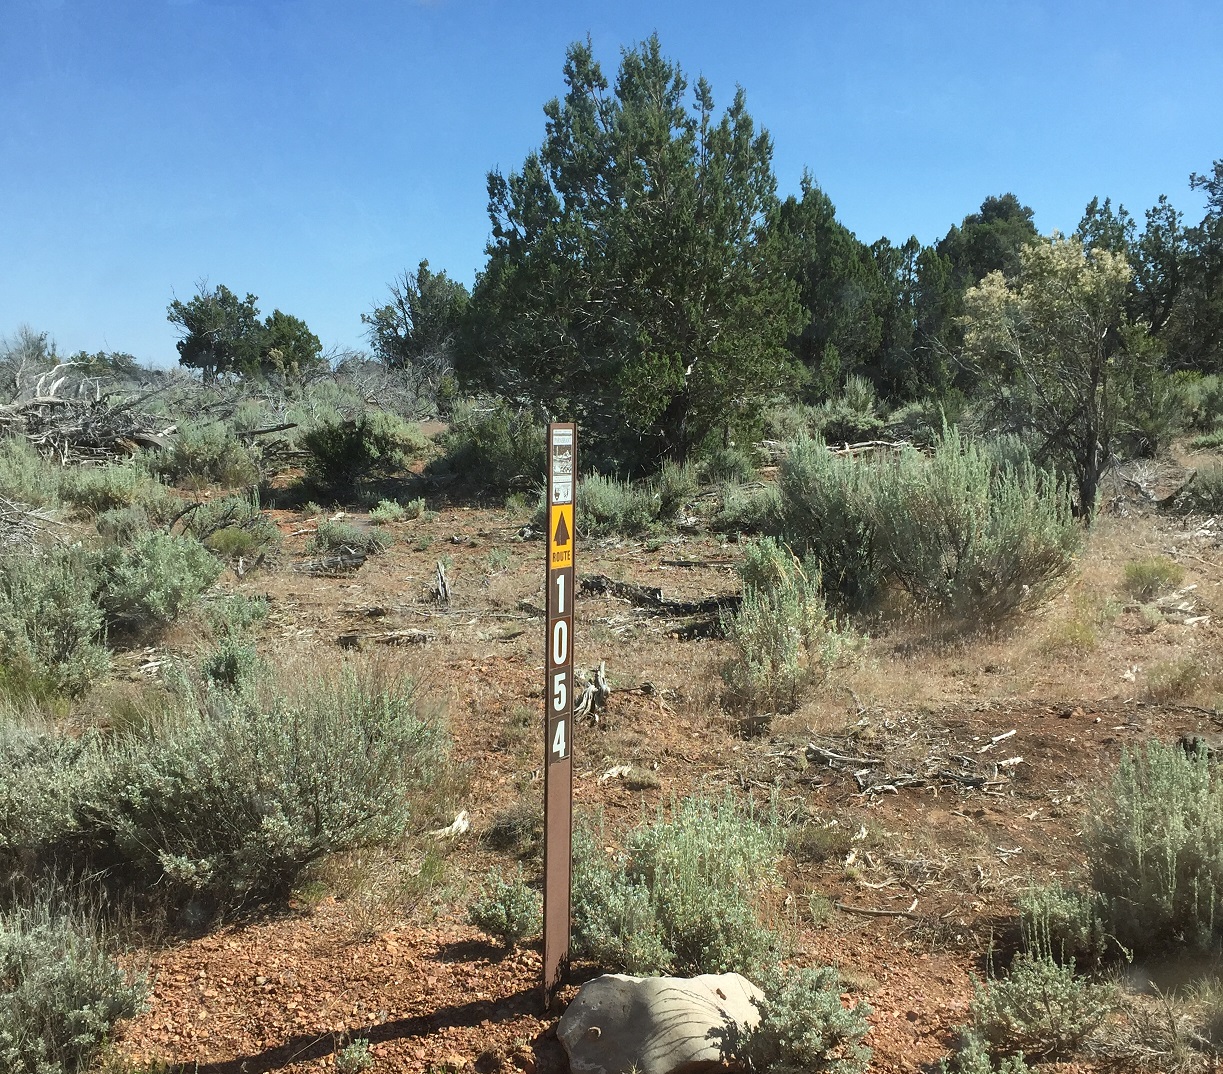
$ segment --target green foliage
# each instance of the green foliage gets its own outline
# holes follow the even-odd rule
[[[810,420],[812,429],[827,443],[852,443],[877,438],[886,424],[878,412],[879,402],[874,385],[864,377],[852,374],[845,382],[842,391],[836,396],[813,409]]]
[[[1153,741],[1142,752],[1124,752],[1109,794],[1088,819],[1085,835],[1093,887],[1102,897],[1102,915],[1111,933],[1126,947],[1141,953],[1164,953],[1176,947],[1215,952],[1223,939],[1223,916],[1218,913],[1219,892],[1223,891],[1223,783],[1207,760]]]
[[[96,745],[90,736],[74,737],[28,719],[19,719],[10,711],[0,711],[0,768],[7,776],[0,784],[0,882],[6,886],[22,877],[34,878],[75,829],[74,808],[90,773]]]
[[[513,945],[538,933],[542,919],[542,901],[539,893],[526,883],[520,864],[516,874],[508,879],[495,870],[490,872],[477,899],[469,906],[468,920],[477,927],[508,945]]]
[[[306,682],[290,697],[260,698],[254,690],[216,691],[164,720],[106,744],[100,762],[101,770],[78,809],[84,844],[100,859],[112,862],[111,880],[128,880],[182,908],[201,905],[204,910],[284,900],[307,866],[330,853],[399,839],[410,822],[410,798],[437,777],[446,751],[446,737],[436,718],[424,711],[414,685],[406,679],[377,681],[346,670],[335,678]]]
[[[151,532],[137,537],[131,545],[105,547],[98,555],[97,601],[110,625],[127,631],[141,631],[162,626],[172,621],[217,580],[222,567],[203,545],[191,538],[176,537],[162,532]]]
[[[350,1042],[336,1052],[335,1057],[335,1069],[338,1074],[360,1074],[374,1066],[374,1058],[368,1039],[360,1038]]]
[[[223,561],[234,560],[240,557],[251,557],[279,544],[282,535],[276,525],[261,509],[258,490],[252,489],[246,493],[194,503],[181,516],[180,523],[182,534],[196,539]]]
[[[100,536],[114,544],[128,544],[150,530],[152,523],[147,512],[142,506],[135,506],[113,508],[99,513],[95,520],[95,526]]]
[[[387,532],[376,527],[360,527],[346,522],[334,520],[322,520],[307,545],[309,551],[318,554],[335,553],[339,552],[375,554],[383,552],[393,543],[393,539]]]
[[[1208,514],[1223,513],[1223,463],[1216,462],[1202,467],[1196,471],[1187,487],[1178,495],[1176,503],[1181,509]]]
[[[923,606],[934,607],[947,615],[979,622],[1004,617],[1027,600],[1039,600],[1070,572],[1080,541],[1080,531],[1071,516],[1066,492],[1051,476],[1035,469],[1025,458],[997,469],[988,451],[951,429],[946,430],[929,461],[914,452],[903,452],[896,465],[880,469],[870,509],[880,564]]]
[[[638,973],[756,972],[775,959],[780,942],[778,935],[761,922],[754,907],[766,890],[775,884],[781,839],[777,829],[745,816],[729,796],[718,802],[694,797],[674,805],[669,819],[660,814],[652,824],[643,824],[626,834],[622,853],[610,853],[599,848],[589,833],[581,833],[576,841],[573,888],[573,927],[576,946],[592,959],[608,967]]]
[[[859,1074],[867,1068],[871,1051],[861,1045],[869,1027],[870,1006],[860,1003],[850,1008],[843,1007],[840,999],[841,987],[837,973],[831,968],[790,970],[771,976],[764,989],[765,997],[759,1004],[760,1023],[746,1032],[730,1051],[735,1058],[746,1063],[749,1070],[766,1074]]]
[[[151,479],[147,471],[132,463],[121,463],[93,467],[81,466],[67,467],[61,472],[59,490],[61,500],[94,515],[112,510],[139,506],[155,517],[168,517],[174,499],[160,483]]]
[[[97,922],[86,915],[55,908],[45,899],[32,907],[0,913],[0,1068],[11,1074],[74,1074],[87,1070],[119,1020],[136,1014],[144,1004],[145,988],[143,981],[133,979],[113,962],[106,952],[106,938]]]
[[[391,524],[402,521],[407,517],[408,513],[404,506],[394,501],[383,499],[374,507],[369,510],[369,520],[377,525]]]
[[[751,455],[748,451],[736,446],[720,446],[705,454],[700,461],[698,471],[704,483],[735,482],[744,484],[757,480],[759,476]]]
[[[886,582],[879,559],[872,506],[876,474],[873,464],[831,454],[821,440],[804,438],[792,443],[779,468],[777,486],[781,504],[781,535],[802,560],[815,562],[820,569],[823,591],[841,606],[852,611],[872,607]]]
[[[730,534],[758,534],[771,532],[777,528],[780,509],[780,501],[775,486],[762,484],[743,485],[732,479],[723,483],[720,488],[717,508],[709,521],[711,528],[718,532]]]
[[[259,469],[251,449],[245,446],[228,425],[222,422],[202,423],[184,421],[179,425],[177,434],[169,450],[153,458],[149,464],[151,469],[177,485],[216,484],[223,487],[232,488],[254,485],[259,481]]]
[[[167,319],[178,327],[181,337],[176,345],[182,365],[201,370],[206,384],[223,375],[282,374],[296,377],[324,366],[320,341],[299,318],[282,313],[278,308],[261,323],[255,295],[248,293],[243,300],[223,285],[212,288],[201,282],[195,297],[186,302],[176,299],[168,306]]]
[[[1094,969],[1102,963],[1107,955],[1118,953],[1118,945],[1106,932],[1101,912],[1101,902],[1098,895],[1064,887],[1055,883],[1045,886],[1034,886],[1020,893],[1018,903],[1025,951],[1035,957],[1050,958],[1061,964]]]
[[[0,496],[36,507],[54,507],[59,503],[60,471],[59,465],[42,458],[24,438],[0,438]]]
[[[1054,465],[1073,475],[1081,513],[1089,518],[1094,510],[1099,481],[1125,430],[1134,426],[1134,407],[1148,407],[1153,396],[1156,353],[1144,323],[1130,319],[1124,306],[1132,273],[1124,255],[1101,247],[1086,249],[1078,239],[1054,238],[1034,242],[1022,249],[1018,274],[1008,279],[1000,272],[991,273],[964,295],[965,354],[981,377],[993,427],[1031,436],[1045,447],[1039,462]]]
[[[510,175],[489,174],[491,233],[488,263],[473,293],[471,327],[460,372],[471,382],[518,396],[524,392],[550,412],[572,414],[582,425],[593,456],[609,461],[609,471],[637,469],[662,457],[685,459],[711,440],[752,426],[760,409],[791,376],[786,339],[799,324],[796,290],[784,272],[781,243],[768,225],[777,207],[771,140],[752,121],[741,89],[719,119],[708,83],[698,79],[688,100],[686,78],[654,38],[622,52],[618,77],[611,84],[586,43],[570,46],[565,67],[565,94],[548,104],[545,144]]]
[[[1208,450],[1217,449],[1223,447],[1223,429],[1214,432],[1195,437],[1190,442],[1190,447],[1195,450]]]
[[[443,441],[444,456],[430,465],[430,471],[447,471],[454,474],[463,486],[477,494],[500,495],[539,487],[545,479],[545,434],[543,425],[530,411],[513,407],[502,399],[469,401],[457,409]]]
[[[390,413],[377,411],[350,419],[321,421],[301,436],[299,445],[307,452],[306,471],[308,480],[324,495],[336,500],[349,500],[357,497],[370,483],[389,478],[406,467],[412,455],[422,445],[418,430]]]
[[[33,556],[12,554],[0,556],[0,688],[11,695],[39,698],[57,695],[78,696],[109,667],[109,656],[100,641],[104,625],[103,613],[94,599],[96,574],[88,553],[78,547],[53,547]]]
[[[1174,587],[1184,578],[1184,570],[1181,565],[1166,557],[1159,556],[1130,562],[1124,566],[1123,592],[1132,599],[1142,602],[1148,602],[1161,591]]]
[[[1116,1005],[1114,988],[1089,982],[1075,974],[1073,965],[1062,965],[1051,958],[1022,953],[1014,959],[1006,976],[993,978],[986,983],[975,982],[969,1009],[971,1029],[985,1041],[991,1053],[1002,1055],[1016,1054],[1041,1059],[1060,1059],[1072,1054],[1104,1020]]]
[[[634,536],[650,532],[657,522],[657,504],[648,485],[644,482],[634,483],[596,474],[592,474],[578,482],[576,494],[576,523],[579,533],[586,537],[613,535]]]
[[[791,551],[768,537],[748,546],[741,572],[745,584],[741,609],[725,624],[727,634],[738,653],[725,670],[729,707],[751,713],[792,711],[803,688],[820,680],[857,650],[855,636],[841,629],[825,608],[818,571],[809,577]]]
[[[234,636],[228,636],[221,639],[217,646],[203,655],[200,665],[201,680],[207,685],[232,690],[238,690],[248,687],[252,682],[259,663],[256,651],[253,645]]]

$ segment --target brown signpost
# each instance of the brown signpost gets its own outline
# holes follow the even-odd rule
[[[543,985],[545,1009],[550,1007],[568,968],[570,937],[572,826],[573,624],[575,568],[575,544],[576,426],[572,423],[551,423],[547,431],[548,499],[546,680],[545,687],[545,751],[544,772],[545,824],[543,920]]]

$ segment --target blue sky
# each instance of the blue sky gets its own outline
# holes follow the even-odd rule
[[[1196,221],[1203,199],[1187,189],[1188,174],[1223,156],[1223,5],[1214,0],[1176,2],[824,2],[580,2],[576,0],[0,0],[0,336],[26,324],[55,338],[61,352],[122,350],[159,365],[177,360],[165,308],[173,297],[190,298],[201,279],[258,295],[264,314],[276,307],[305,319],[328,348],[362,346],[361,313],[383,298],[388,281],[423,258],[469,285],[484,260],[487,170],[516,168],[543,137],[542,104],[563,91],[561,73],[566,45],[589,34],[607,73],[614,74],[620,48],[658,32],[666,55],[710,81],[720,107],[743,85],[751,114],[773,134],[780,193],[792,193],[808,167],[859,238],[934,241],[991,195],[1012,191],[1034,209],[1040,230],[1072,230],[1091,196],[1110,196],[1139,216],[1163,192]]]

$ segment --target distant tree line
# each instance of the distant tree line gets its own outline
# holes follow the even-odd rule
[[[935,243],[862,241],[838,220],[831,198],[806,174],[796,195],[778,195],[769,134],[754,123],[741,88],[721,112],[705,79],[692,83],[653,38],[624,51],[611,82],[585,42],[570,46],[564,67],[565,94],[545,104],[545,140],[514,172],[490,172],[488,258],[471,291],[424,261],[392,282],[388,300],[362,316],[373,356],[434,394],[489,392],[536,413],[580,421],[600,466],[626,474],[650,471],[667,459],[682,461],[758,434],[764,409],[780,401],[817,405],[841,392],[849,378],[865,378],[886,407],[925,401],[954,416],[971,407],[982,423],[1024,436],[1036,457],[1063,465],[1089,504],[1108,456],[1122,444],[1150,449],[1157,422],[1151,414],[1169,377],[1223,373],[1223,160],[1189,182],[1208,196],[1203,220],[1189,224],[1164,196],[1139,221],[1109,200],[1092,199],[1072,236],[1041,237],[1029,209],[1012,192],[990,197]],[[322,361],[321,347],[302,321],[277,311],[260,321],[255,299],[218,286],[169,307],[169,319],[181,328],[180,359],[206,376],[304,371]]]

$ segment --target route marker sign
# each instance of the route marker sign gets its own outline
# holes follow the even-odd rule
[[[548,515],[546,577],[547,627],[545,669],[544,811],[543,984],[545,1010],[549,1008],[568,968],[570,952],[572,824],[573,628],[573,608],[575,592],[575,538],[576,426],[572,423],[551,423],[547,430]]]

